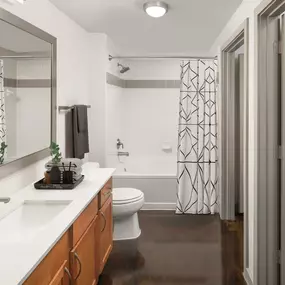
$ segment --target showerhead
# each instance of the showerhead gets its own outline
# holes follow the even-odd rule
[[[130,68],[128,67],[123,67],[120,72],[121,73],[123,74],[124,73],[130,70]]]
[[[128,67],[123,66],[122,64],[118,63],[118,67],[120,68],[120,73],[122,74],[130,70],[130,68]]]

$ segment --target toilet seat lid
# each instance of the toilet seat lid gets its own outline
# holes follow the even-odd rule
[[[121,204],[135,202],[139,200],[144,196],[143,192],[137,189],[133,188],[114,188],[113,191],[113,203],[117,204]]]

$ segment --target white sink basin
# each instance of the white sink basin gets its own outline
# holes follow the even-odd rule
[[[25,201],[21,204],[12,209],[11,212],[4,216],[0,221],[0,243],[7,243],[24,241],[34,237],[38,232],[42,230],[61,212],[72,202],[70,201]]]

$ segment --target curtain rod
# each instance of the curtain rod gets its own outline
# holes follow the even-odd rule
[[[15,59],[19,58],[20,59],[51,59],[51,57],[43,56],[22,56],[13,55],[9,56],[0,56],[0,59],[7,59],[11,58],[11,59],[15,58]]]
[[[184,56],[186,57],[178,56],[115,56],[109,55],[109,61],[111,61],[114,59],[182,59],[199,59],[210,60],[217,59],[217,56],[213,57],[195,56]]]

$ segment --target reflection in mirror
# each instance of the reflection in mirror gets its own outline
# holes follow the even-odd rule
[[[52,45],[18,28],[3,21],[0,21],[0,83],[0,164],[5,164],[49,147],[51,140],[51,64]]]

